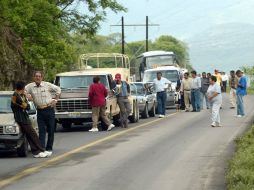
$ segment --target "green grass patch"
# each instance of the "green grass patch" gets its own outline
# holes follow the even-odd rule
[[[247,93],[251,95],[254,95],[254,82],[251,82],[251,83],[248,89],[247,88]]]
[[[252,126],[252,127],[244,136],[237,139],[236,142],[236,152],[229,164],[229,168],[228,173],[226,177],[227,185],[227,189],[230,190],[253,190],[254,188],[254,126]]]

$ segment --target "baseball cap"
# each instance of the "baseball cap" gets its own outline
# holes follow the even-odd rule
[[[115,76],[115,80],[121,80],[121,74],[117,73]]]

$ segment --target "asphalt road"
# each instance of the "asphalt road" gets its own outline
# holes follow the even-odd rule
[[[0,167],[0,186],[5,182],[10,184],[2,189],[9,190],[17,189],[24,190],[46,190],[68,189],[87,190],[140,190],[144,189],[153,190],[167,190],[171,189],[176,190],[198,190],[209,189],[214,190],[225,189],[225,182],[224,177],[227,166],[227,162],[233,152],[233,140],[246,129],[254,117],[253,104],[254,97],[249,96],[245,99],[247,116],[243,118],[234,118],[235,110],[230,110],[228,102],[225,98],[221,115],[223,127],[219,128],[214,128],[210,127],[210,114],[207,109],[199,113],[182,113],[170,114],[175,110],[171,110],[168,117],[163,119],[152,119],[142,120],[139,124],[132,125],[128,130],[118,128],[110,132],[103,132],[92,134],[79,127],[71,131],[59,131],[56,135],[55,152],[53,157],[48,159],[35,159],[30,157],[25,159],[17,158],[12,155],[6,155],[1,158]]]

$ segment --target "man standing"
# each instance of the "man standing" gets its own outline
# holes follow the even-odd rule
[[[115,127],[108,118],[106,114],[106,102],[105,98],[107,97],[108,93],[105,87],[101,82],[100,84],[100,78],[99,76],[95,76],[93,79],[93,83],[89,88],[89,93],[88,98],[89,96],[89,102],[92,108],[92,116],[93,126],[91,130],[88,131],[93,132],[98,132],[98,128],[97,126],[99,118],[101,118],[104,123],[108,126],[108,131]]]
[[[227,89],[228,75],[224,72],[223,71],[221,76],[222,78],[222,87],[224,93],[225,91],[226,93]]]
[[[155,78],[153,82],[154,82],[155,90],[157,94],[156,94],[158,106],[157,105],[158,109],[159,118],[161,118],[165,117],[166,109],[166,103],[167,95],[166,91],[168,87],[171,82],[167,79],[163,77],[161,72],[157,72],[157,78]]]
[[[200,77],[197,77],[197,75],[196,71],[192,71],[191,74],[192,74],[192,78],[191,93],[191,101],[193,109],[192,112],[200,112],[200,95],[201,81]]]
[[[205,72],[203,72],[202,75],[201,81],[200,100],[200,108],[203,109],[204,98],[205,100],[207,109],[209,109],[210,108],[210,104],[208,100],[207,91],[210,84],[209,82],[209,78],[207,78],[207,76]]]
[[[190,110],[190,106],[191,94],[191,90],[192,80],[193,79],[189,78],[189,73],[187,72],[185,73],[184,74],[184,78],[182,82],[180,90],[184,97],[185,109],[186,112],[189,112]]]
[[[39,139],[36,132],[32,126],[27,112],[30,108],[30,106],[27,100],[25,93],[25,83],[21,81],[16,83],[16,88],[14,94],[12,95],[11,102],[11,106],[14,116],[15,121],[18,123],[22,131],[25,135],[28,142],[30,146],[31,150],[32,153],[35,158],[44,158],[48,156],[48,151],[47,153],[43,147],[42,147]]]
[[[243,76],[243,72],[239,70],[237,70],[236,74],[239,79],[237,86],[236,92],[237,98],[237,117],[241,117],[245,116],[244,106],[243,97],[243,96],[247,95],[247,81],[245,76]]]
[[[177,89],[179,89],[180,91],[180,108],[181,110],[185,110],[184,96],[183,93],[181,93],[181,88],[183,80],[184,76],[183,78],[184,75],[182,74],[181,73],[180,78],[177,82]]]
[[[117,93],[117,100],[118,106],[119,104],[121,119],[120,117],[121,125],[122,127],[127,128],[128,126],[128,121],[129,113],[130,115],[132,108],[131,110],[131,105],[128,98],[130,93],[130,88],[129,84],[125,81],[122,81],[121,78],[121,74],[117,73],[115,76],[116,86],[118,92]]]
[[[236,105],[236,90],[238,82],[238,80],[235,74],[235,71],[233,70],[231,71],[230,72],[229,84],[230,90],[230,99],[231,107],[229,108],[234,109],[235,109]]]
[[[60,95],[61,91],[59,87],[48,82],[43,81],[43,77],[42,72],[38,71],[36,71],[33,76],[34,80],[34,82],[27,85],[26,87],[26,91],[28,95],[28,98],[31,98],[35,104],[37,108],[38,112],[37,113],[37,119],[39,130],[39,138],[42,145],[46,150],[52,154],[54,138],[55,124],[55,116],[54,107]],[[45,145],[46,132],[48,132],[47,144]],[[53,94],[55,94],[55,98],[53,100]]]

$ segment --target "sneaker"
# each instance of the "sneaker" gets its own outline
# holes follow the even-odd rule
[[[241,115],[237,115],[238,118],[244,117]]]
[[[93,128],[88,131],[90,132],[98,132],[99,131],[98,128]]]
[[[48,158],[49,157],[51,156],[53,152],[51,151],[44,151],[45,155],[46,153]]]
[[[159,115],[159,118],[164,118],[166,116],[164,115]]]
[[[216,127],[216,123],[214,121],[211,125],[211,127]]]
[[[107,131],[113,130],[112,129],[116,126],[114,124],[110,124],[108,127]]]
[[[223,126],[219,123],[216,123],[216,127],[221,127]]]
[[[36,155],[33,155],[34,158],[46,158],[48,156],[45,152],[41,152]]]

